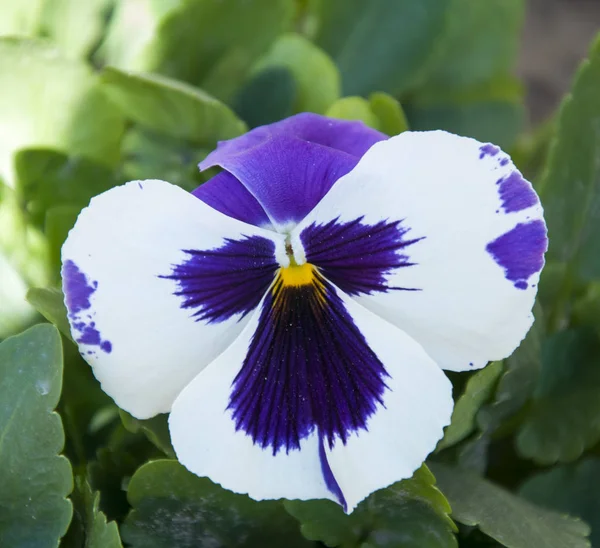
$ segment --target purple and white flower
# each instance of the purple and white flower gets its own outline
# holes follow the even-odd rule
[[[98,196],[81,213],[63,248],[63,284],[73,336],[103,387],[119,406],[141,419],[168,411],[172,442],[180,461],[191,471],[256,499],[332,499],[350,511],[370,493],[411,475],[439,441],[452,413],[451,385],[442,370],[473,370],[512,354],[533,322],[532,310],[547,243],[542,208],[533,189],[499,148],[444,132],[406,132],[390,139],[360,123],[302,114],[223,143],[200,164],[201,170],[218,165],[224,170],[191,194],[162,180],[134,181]]]

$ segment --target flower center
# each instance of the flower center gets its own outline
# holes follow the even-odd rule
[[[308,263],[304,263],[303,265],[297,265],[291,264],[289,267],[281,268],[279,274],[281,281],[284,286],[298,287],[312,284],[314,281],[314,266]]]

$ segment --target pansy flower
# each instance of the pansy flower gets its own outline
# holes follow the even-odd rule
[[[533,189],[499,147],[443,132],[406,132],[390,138],[360,123],[302,114],[224,142],[199,165],[202,170],[217,165],[224,170],[192,193],[159,180],[134,181],[99,195],[82,211],[63,248],[63,285],[73,336],[103,387],[119,406],[142,420],[169,411],[169,427],[177,458],[192,472],[256,499],[332,499],[350,512],[367,494],[410,476],[434,448],[450,418],[453,403],[450,383],[442,370],[471,371],[512,354],[533,323],[532,309],[547,243],[541,205]]]

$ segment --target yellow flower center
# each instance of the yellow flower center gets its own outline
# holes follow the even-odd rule
[[[281,281],[284,286],[298,287],[312,284],[315,279],[315,271],[313,266],[309,262],[302,265],[291,265],[285,268],[281,268],[279,274]]]

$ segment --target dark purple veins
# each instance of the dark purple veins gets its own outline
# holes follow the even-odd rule
[[[92,320],[91,307],[91,298],[99,286],[97,281],[90,282],[86,276],[72,260],[66,260],[62,266],[63,289],[70,322],[73,330],[77,332],[76,342],[90,346],[96,346],[108,354],[112,351],[112,343],[107,340],[102,340],[101,334],[96,327],[96,323]]]
[[[241,240],[227,239],[224,245],[214,250],[184,250],[189,258],[181,264],[174,266],[170,275],[160,277],[175,280],[179,288],[175,295],[182,297],[182,308],[193,309],[193,315],[197,320],[212,323],[224,321],[237,314],[244,316],[257,307],[261,299],[273,281],[278,265],[275,259],[275,244],[270,240],[258,236],[246,237]]]
[[[314,283],[300,286],[286,286],[279,277],[263,303],[259,323],[240,371],[234,381],[229,404],[237,429],[245,431],[259,446],[271,448],[274,455],[280,450],[287,451],[300,448],[300,441],[316,430],[331,447],[337,439],[345,443],[349,434],[360,429],[367,429],[367,420],[381,403],[387,374],[384,367],[352,320],[341,299],[328,281],[315,271]]]
[[[412,266],[408,256],[403,253],[404,249],[420,240],[422,238],[406,238],[409,229],[402,227],[399,221],[392,222],[382,221],[373,225],[363,224],[361,217],[349,222],[341,222],[337,219],[321,225],[313,224],[304,229],[301,234],[301,240],[305,249],[307,261],[319,267],[324,276],[349,295],[369,294],[394,289],[414,290],[414,288],[404,288],[388,287],[385,276],[396,268]]]
[[[521,176],[519,172],[515,171],[496,182],[499,187],[499,192],[504,211],[508,213],[520,211],[538,204],[538,198],[535,192],[529,183]]]
[[[527,289],[529,277],[541,270],[544,264],[544,256],[547,246],[546,227],[540,219],[526,223],[521,223],[511,230],[487,245],[486,249],[504,270],[506,279],[513,282],[515,287],[519,289]]]

